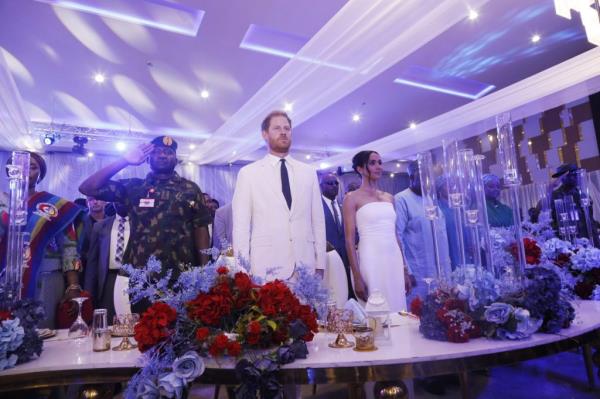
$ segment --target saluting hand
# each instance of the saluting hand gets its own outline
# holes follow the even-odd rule
[[[143,163],[150,154],[154,148],[154,145],[149,143],[139,145],[139,146],[125,153],[123,157],[128,164],[133,165],[139,165]]]

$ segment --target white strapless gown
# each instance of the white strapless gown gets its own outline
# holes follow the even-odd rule
[[[396,312],[407,309],[404,279],[404,261],[396,238],[395,229],[396,215],[393,204],[388,202],[371,202],[362,206],[356,213],[356,223],[359,235],[359,266],[361,274],[370,293],[378,289],[386,298],[392,312]]]

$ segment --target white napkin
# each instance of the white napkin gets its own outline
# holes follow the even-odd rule
[[[366,323],[367,315],[363,308],[356,300],[351,298],[345,304],[343,309],[352,310],[353,314],[353,322],[357,324],[362,324]]]

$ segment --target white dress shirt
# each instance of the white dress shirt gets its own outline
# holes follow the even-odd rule
[[[282,158],[278,157],[274,155],[269,153],[267,156],[270,164],[274,167],[274,172],[278,178],[276,179],[277,183],[278,191],[282,193],[281,172],[281,159],[286,159],[285,165],[288,172],[288,176],[290,187],[294,187],[294,174],[292,162],[289,162],[289,154]],[[292,196],[292,204],[294,199]]]

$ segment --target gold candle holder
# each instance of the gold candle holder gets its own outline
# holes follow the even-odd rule
[[[139,314],[133,313],[135,314],[123,314],[115,315],[114,320],[113,327],[113,331],[114,335],[123,337],[122,341],[120,342],[118,346],[112,348],[113,351],[124,351],[133,349],[137,348],[137,345],[132,343],[129,339],[129,337],[134,335],[134,328],[135,324],[139,321]]]
[[[375,332],[374,328],[366,326],[359,326],[354,328],[354,332],[353,334],[355,339],[356,345],[354,349],[356,351],[374,351],[378,349],[375,345]]]
[[[351,310],[343,309],[332,309],[331,317],[327,317],[330,324],[328,327],[329,330],[337,334],[336,338],[333,342],[329,343],[329,347],[334,348],[350,348],[354,346],[354,343],[348,340],[345,335],[347,333],[352,333],[352,325],[353,313]]]

